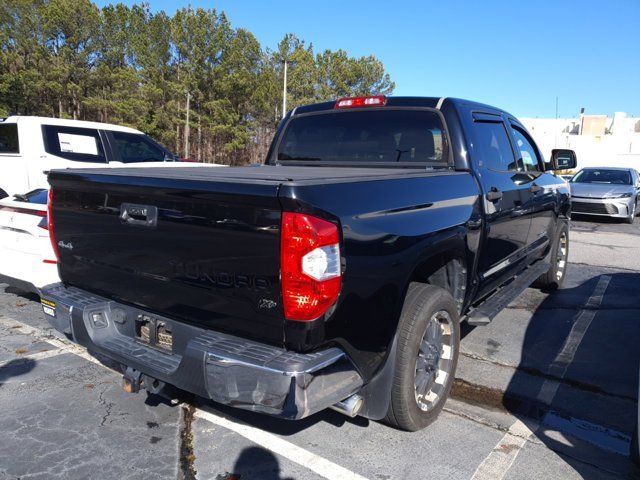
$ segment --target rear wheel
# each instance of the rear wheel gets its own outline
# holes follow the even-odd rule
[[[560,287],[564,281],[566,274],[569,250],[569,226],[565,224],[561,226],[552,246],[550,257],[551,265],[548,271],[536,280],[535,286],[542,289],[556,289]]]
[[[460,336],[459,316],[453,299],[450,294],[441,288],[419,283],[411,283],[408,290],[398,328],[398,344],[396,362],[390,403],[385,421],[392,426],[405,430],[412,431],[420,430],[434,421],[442,409],[452,387],[458,359]]]

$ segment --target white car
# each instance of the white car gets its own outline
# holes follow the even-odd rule
[[[70,168],[134,166],[140,167],[168,166],[179,159],[164,147],[138,130],[126,127],[102,123],[41,117],[12,116],[0,122],[0,198],[20,194],[40,188],[48,188],[45,172],[53,169]]]
[[[6,283],[24,290],[39,293],[39,289],[46,285],[59,281],[56,258],[50,240],[47,218],[47,190],[34,190],[25,195],[0,200],[0,283]]]

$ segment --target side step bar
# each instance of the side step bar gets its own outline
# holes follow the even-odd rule
[[[514,280],[507,284],[501,287],[476,308],[469,313],[466,320],[468,324],[476,326],[485,325],[489,324],[504,308],[516,298],[541,275],[548,271],[550,267],[550,263],[545,261],[541,261],[524,270],[516,276]]]

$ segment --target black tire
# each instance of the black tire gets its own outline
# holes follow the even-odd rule
[[[630,216],[625,219],[625,222],[628,224],[632,224],[635,222],[635,218],[637,213],[637,204],[634,204],[634,206],[633,210],[630,214]]]
[[[637,424],[632,438],[630,450],[630,456],[632,460],[635,464],[640,466],[640,458],[639,435],[639,428]]]
[[[460,334],[459,317],[455,303],[451,295],[441,288],[421,283],[411,283],[407,292],[397,331],[397,353],[390,402],[385,422],[394,427],[409,431],[416,431],[426,427],[436,419],[443,407],[452,387],[459,354]],[[436,335],[440,327],[440,341],[433,341],[434,345],[439,343],[439,347],[432,347],[425,356],[426,337],[432,333]],[[422,387],[427,388],[422,395],[418,394],[418,381]],[[437,397],[432,400],[426,398],[433,395]]]
[[[634,224],[635,220],[635,214],[626,218],[625,221],[628,224]]]
[[[533,285],[544,290],[554,290],[561,287],[566,277],[568,264],[569,246],[569,228],[567,224],[563,224],[557,233],[552,246],[550,256],[551,266],[548,271],[540,276]]]
[[[2,199],[8,197],[8,195],[5,190],[4,191],[1,187],[0,189],[0,199]]]

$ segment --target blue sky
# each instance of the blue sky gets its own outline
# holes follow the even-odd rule
[[[150,2],[151,9],[172,13],[181,6],[212,8],[224,11],[234,27],[246,28],[256,35],[263,47],[273,48],[286,33],[293,33],[313,44],[316,51],[343,49],[353,56],[373,54],[381,60],[396,83],[395,95],[456,96],[496,105],[520,116],[555,116],[555,98],[559,96],[559,115],[567,117],[576,116],[582,106],[591,114],[610,114],[619,110],[640,116],[640,0],[564,0],[560,1],[540,0],[523,2],[518,0],[418,1],[253,0],[187,1],[156,0]],[[99,0],[100,6],[111,2]]]

